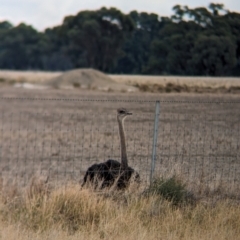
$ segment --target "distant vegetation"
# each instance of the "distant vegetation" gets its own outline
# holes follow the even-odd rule
[[[0,69],[30,70],[66,70],[76,68],[94,68],[108,73],[139,74],[189,75],[218,76],[240,76],[240,13],[230,12],[221,4],[211,4],[206,8],[200,7],[192,9],[186,6],[177,5],[173,7],[174,14],[170,17],[161,17],[156,14],[135,11],[125,14],[115,8],[102,8],[96,11],[81,11],[75,16],[66,16],[62,24],[53,28],[48,28],[43,32],[39,32],[32,27],[23,23],[17,26],[5,21],[0,23]]]

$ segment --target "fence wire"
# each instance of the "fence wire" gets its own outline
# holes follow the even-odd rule
[[[24,187],[34,175],[46,176],[52,183],[59,184],[64,184],[69,181],[78,182],[82,182],[85,173],[89,166],[95,163],[103,162],[109,159],[114,159],[120,161],[120,144],[117,120],[117,108],[121,107],[125,107],[133,111],[133,115],[128,117],[125,121],[125,125],[127,148],[129,163],[134,169],[140,173],[142,182],[146,184],[149,180],[149,176],[151,161],[152,141],[154,114],[154,109],[147,112],[141,112],[141,105],[136,104],[132,109],[128,104],[107,102],[103,104],[97,101],[93,103],[83,102],[77,102],[73,107],[71,102],[59,105],[55,102],[51,101],[47,105],[41,102],[19,102],[14,99],[10,104],[8,100],[1,104],[0,122],[1,126],[0,137],[0,165],[2,177],[10,183],[16,183]],[[148,110],[148,104],[143,104]]]
[[[109,159],[120,160],[120,145],[116,115],[116,108],[124,107],[132,111],[133,115],[128,117],[125,123],[126,136],[129,165],[139,172],[143,184],[148,185],[151,172],[155,109],[155,101],[115,101],[79,100],[75,101],[51,99],[34,99],[2,98],[0,106],[0,166],[2,178],[9,183],[16,183],[20,186],[25,186],[35,174],[47,176],[53,184],[64,184],[69,181],[81,182],[88,167],[95,163],[103,162]],[[158,128],[158,135],[154,173],[153,177],[169,177],[176,175],[182,178],[192,190],[202,192],[216,192],[222,189],[229,194],[239,191],[240,175],[239,142],[240,102],[191,102],[161,101],[160,106],[160,114]]]
[[[158,150],[155,172],[155,176],[170,177],[174,175],[180,176],[186,183],[189,188],[200,193],[218,193],[230,195],[235,195],[239,192],[240,180],[239,138],[239,134],[240,112],[239,103],[214,103],[208,104],[204,103],[192,104],[186,104],[173,103],[166,105],[162,104],[162,111],[160,115],[159,129]]]

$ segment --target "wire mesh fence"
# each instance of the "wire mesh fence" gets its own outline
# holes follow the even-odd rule
[[[50,181],[56,184],[64,184],[68,181],[81,182],[88,167],[95,163],[105,162],[108,159],[114,159],[120,161],[120,145],[116,115],[116,109],[123,106],[130,108],[129,103],[117,102],[101,102],[97,101],[91,102],[79,101],[73,107],[71,102],[64,102],[59,106],[55,106],[56,101],[44,102],[39,101],[27,102],[18,101],[14,100],[10,101],[6,100],[2,106],[0,118],[1,129],[0,134],[0,164],[2,177],[8,181],[17,183],[22,186],[26,185],[32,177],[36,174],[48,177]],[[152,138],[153,129],[152,122],[154,119],[154,107],[152,110],[148,103],[143,103],[139,105],[135,103],[134,114],[125,121],[126,140],[129,165],[139,172],[140,172],[143,183],[149,181],[149,175],[151,158]],[[141,109],[142,104],[147,110],[149,105],[151,111],[142,112]]]
[[[210,102],[186,103],[172,103],[162,104],[162,112],[160,115],[158,153],[156,163],[155,176],[159,176],[170,177],[175,174],[184,179],[188,188],[195,192],[209,194],[209,193],[235,195],[239,193],[240,173],[239,144],[239,132],[240,114],[239,103]]]
[[[139,172],[143,186],[149,186],[150,177],[170,177],[174,175],[180,176],[192,190],[203,192],[223,192],[227,194],[233,194],[239,190],[240,176],[239,137],[240,103],[236,102],[160,102],[160,112],[157,126],[158,130],[157,138],[153,141],[154,135],[155,111],[156,101],[111,101],[83,100],[33,99],[25,99],[3,98],[0,105],[0,166],[2,178],[7,182],[25,186],[33,176],[38,175],[46,176],[53,184],[62,185],[69,181],[81,182],[88,167],[95,163],[105,162],[108,158],[120,161],[120,145],[116,115],[116,108],[124,107],[132,111],[133,115],[128,117],[125,122],[127,149],[129,165]],[[156,143],[156,157],[153,156],[153,147]],[[154,165],[152,159],[156,160]]]

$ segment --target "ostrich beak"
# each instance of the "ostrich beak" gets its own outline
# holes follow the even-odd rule
[[[127,112],[127,115],[132,115],[132,113],[131,112]]]

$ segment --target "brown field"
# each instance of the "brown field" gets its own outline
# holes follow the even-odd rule
[[[239,122],[240,112],[238,95],[204,94],[176,94],[122,93],[107,93],[83,90],[30,90],[11,88],[1,88],[0,123],[0,135],[2,176],[7,184],[17,183],[22,186],[26,185],[33,175],[37,174],[48,178],[55,184],[61,184],[71,181],[77,182],[81,181],[88,166],[96,162],[101,162],[109,158],[120,159],[118,129],[116,122],[116,108],[125,107],[132,110],[134,114],[126,120],[127,144],[130,165],[140,172],[143,188],[148,185],[150,177],[155,100],[161,100],[161,106],[155,172],[155,176],[166,176],[177,175],[181,176],[191,190],[201,195],[216,194],[220,191],[228,195],[237,195],[240,180],[239,143]]]
[[[15,88],[5,84],[0,90],[1,101],[0,108],[0,130],[1,162],[2,176],[6,184],[17,184],[24,187],[35,174],[49,178],[54,184],[62,184],[68,181],[81,182],[87,167],[96,162],[101,162],[110,158],[119,159],[119,145],[118,128],[116,124],[116,108],[125,107],[133,111],[134,115],[127,119],[126,124],[128,151],[130,164],[141,174],[142,186],[146,187],[149,183],[152,155],[152,145],[155,101],[160,100],[161,104],[157,150],[155,169],[155,176],[166,176],[179,175],[196,194],[214,194],[222,191],[228,195],[236,195],[240,182],[239,139],[240,97],[236,94],[182,93],[104,92],[77,88],[69,90],[51,89],[33,89]],[[208,87],[235,86],[239,83],[236,78],[227,79],[207,78],[131,76],[111,76],[115,81],[130,84],[145,84],[154,86],[158,81],[169,83],[192,86],[193,82],[197,82],[199,86],[209,84]],[[0,78],[10,80],[32,83],[47,82],[51,77],[55,77],[61,73],[35,72],[22,72],[0,71]]]
[[[163,93],[137,92],[133,93],[119,92],[105,92],[82,89],[63,90],[57,89],[33,89],[15,88],[4,82],[0,90],[0,153],[1,185],[0,214],[1,239],[143,239],[239,239],[239,204],[228,204],[229,199],[239,200],[240,181],[239,140],[240,98],[238,94],[220,93]],[[142,180],[141,188],[133,192],[129,191],[123,195],[106,197],[86,190],[80,190],[79,185],[88,166],[96,162],[102,162],[109,158],[120,159],[118,132],[116,121],[116,111],[117,107],[126,107],[134,113],[125,121],[127,136],[127,148],[130,165],[139,172]],[[146,198],[141,195],[143,189],[148,188],[151,165],[153,129],[155,106],[155,100],[160,100],[160,112],[156,162],[155,167],[155,177],[161,176],[166,178],[175,175],[185,183],[187,190],[194,194],[200,202],[194,207],[173,208],[170,203],[153,196]],[[29,195],[28,189],[32,187],[31,180],[34,176],[43,180],[48,179],[49,186],[55,189],[46,195],[38,195],[38,191]],[[212,205],[205,205],[210,199],[214,200]],[[67,188],[69,184],[76,183],[78,184]],[[140,85],[141,77],[137,78]],[[128,78],[127,84],[132,84]],[[23,188],[24,194],[19,193]],[[228,200],[222,201],[222,197]],[[34,79],[34,75],[30,79]]]

